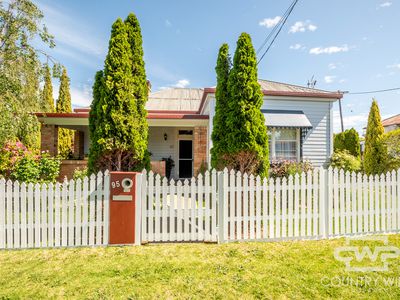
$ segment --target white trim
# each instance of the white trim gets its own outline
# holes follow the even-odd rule
[[[270,159],[273,161],[277,160],[276,155],[276,141],[275,137],[276,127],[270,127],[271,134],[270,136],[271,140],[270,154]],[[301,144],[300,141],[301,137],[300,132],[300,128],[287,128],[290,129],[295,129],[296,131],[296,160],[299,162],[301,160],[300,153],[300,148]]]

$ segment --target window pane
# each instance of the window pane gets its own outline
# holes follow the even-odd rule
[[[275,151],[276,155],[276,159],[281,160],[279,159],[290,160],[297,160],[297,148],[296,150],[297,143],[294,141],[276,141],[275,145],[276,145]]]
[[[276,129],[275,134],[275,138],[278,142],[278,140],[283,140],[296,141],[296,129]]]

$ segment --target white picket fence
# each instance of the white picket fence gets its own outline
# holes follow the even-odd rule
[[[217,173],[215,170],[211,172],[206,172],[204,177],[200,174],[197,178],[193,178],[189,180],[168,181],[165,177],[161,180],[160,174],[155,175],[150,171],[148,175],[145,170],[142,174],[143,178],[142,193],[142,242],[162,242],[201,241],[217,241]]]
[[[96,175],[92,175],[88,178],[67,181],[63,183],[35,185],[9,181],[0,180],[0,249],[4,249],[78,246],[85,246],[104,245],[108,244],[109,200],[109,177],[108,172],[104,175],[100,172]]]
[[[224,172],[221,183],[225,201],[221,201],[219,214],[222,225],[219,229],[220,241],[261,240],[304,239],[316,239],[365,234],[398,232],[400,228],[400,171],[388,173],[380,176],[368,176],[330,168],[326,170],[321,168],[312,172],[304,173],[287,178],[267,179],[262,180],[258,177]]]
[[[366,234],[400,232],[400,171],[373,176],[320,168],[315,170],[286,178],[266,179],[228,171],[218,172],[214,170],[189,180],[170,181],[152,173],[143,172],[137,175],[139,192],[138,205],[141,221],[137,223],[141,242],[224,242],[258,240],[317,239]],[[81,180],[45,185],[37,185],[0,180],[0,249],[81,246],[108,245],[109,221],[110,175],[101,173]]]
[[[217,241],[222,242],[256,240],[317,239],[351,235],[398,232],[400,228],[400,170],[378,176],[368,176],[330,168],[327,170],[320,168],[315,170],[286,178],[268,179],[226,170],[218,173],[213,170],[190,180],[169,182],[158,175],[143,173],[142,201],[142,241],[152,242],[175,241]]]

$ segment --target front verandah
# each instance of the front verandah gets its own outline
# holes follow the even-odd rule
[[[189,178],[196,175],[207,167],[207,127],[203,126],[187,126],[191,124],[181,124],[185,126],[164,126],[161,124],[155,124],[159,126],[149,126],[149,142],[148,149],[151,154],[151,169],[155,173],[165,176],[169,173],[171,178]],[[45,124],[43,121],[41,129],[41,151],[48,151],[50,155],[56,156],[58,152],[58,128],[65,128],[74,130],[73,153],[73,159],[62,161],[59,180],[63,180],[66,177],[71,178],[75,169],[83,169],[87,164],[87,156],[89,152],[89,145],[90,141],[89,136],[88,126],[84,124],[80,125],[70,124],[59,125],[63,122],[58,122],[58,124]],[[172,160],[174,165],[170,171],[168,169],[167,159]]]

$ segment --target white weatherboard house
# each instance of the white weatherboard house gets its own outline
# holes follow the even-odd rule
[[[150,93],[147,104],[149,129],[149,143],[148,148],[151,153],[152,167],[154,171],[165,175],[166,167],[163,159],[171,157],[175,165],[172,169],[171,178],[189,178],[197,174],[199,170],[208,166],[210,161],[210,150],[212,146],[211,136],[215,111],[215,88],[172,88]],[[338,92],[332,92],[265,80],[259,80],[264,97],[264,101],[261,110],[264,114],[269,135],[270,151],[271,160],[309,160],[315,167],[327,164],[333,149],[333,103],[342,98],[342,94]],[[74,153],[76,160],[64,161],[62,167],[61,176],[70,176],[74,168],[87,164],[84,158],[89,152],[89,139],[88,118],[89,108],[80,108],[71,113],[36,113],[42,125],[42,149],[56,155],[58,127],[67,128],[75,130]]]

